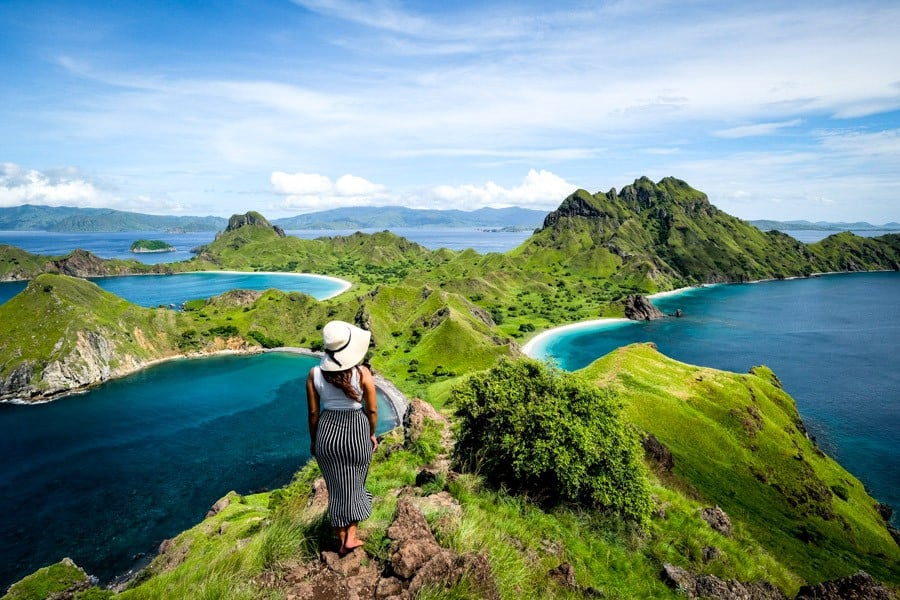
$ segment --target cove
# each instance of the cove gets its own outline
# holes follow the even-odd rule
[[[306,415],[305,377],[318,358],[280,351],[250,356],[222,356],[166,362],[107,383],[87,393],[65,397],[49,403],[27,406],[0,403],[0,503],[4,507],[0,521],[0,590],[36,569],[68,556],[104,582],[128,570],[140,554],[152,555],[163,539],[171,537],[201,521],[212,503],[232,489],[243,494],[283,486],[310,459]],[[396,426],[397,419],[383,393],[379,390],[379,434]]]
[[[295,291],[305,293],[319,300],[327,299],[344,291],[350,287],[349,282],[331,277],[310,274],[213,271],[175,274],[171,275],[136,275],[94,278],[88,279],[104,289],[128,301],[145,307],[168,306],[179,306],[185,301],[216,296],[234,288],[261,291],[272,288],[287,292]],[[26,282],[0,282],[0,303],[5,302],[26,287]]]
[[[900,429],[900,371],[897,367],[900,334],[900,272],[879,272],[831,275],[803,279],[709,286],[653,299],[655,305],[669,315],[681,307],[685,316],[646,322],[620,321],[548,333],[532,346],[530,355],[554,360],[563,370],[578,370],[618,347],[637,342],[654,342],[663,354],[687,363],[742,373],[759,364],[772,368],[796,403],[807,428],[824,450],[860,479],[875,498],[900,510],[900,456],[896,451]],[[892,523],[899,522],[896,511]]]

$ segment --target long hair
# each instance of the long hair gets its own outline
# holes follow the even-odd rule
[[[352,379],[352,373],[360,367],[357,365],[349,369],[338,371],[322,371],[322,375],[326,381],[342,390],[346,396],[352,400],[357,402],[361,401],[361,394],[360,390],[353,386]]]

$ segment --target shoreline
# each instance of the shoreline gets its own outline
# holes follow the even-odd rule
[[[112,380],[126,377],[160,364],[180,360],[198,360],[220,356],[249,356],[273,352],[278,352],[302,355],[317,358],[321,358],[324,354],[305,348],[284,346],[286,347],[270,348],[254,347],[242,349],[227,349],[205,352],[175,355],[153,359],[129,371],[115,374],[104,380],[81,387],[54,394],[35,400],[25,400],[21,398],[0,399],[0,404],[22,405],[27,406],[45,404],[68,397],[86,394],[92,389]],[[394,428],[401,426],[404,415],[409,404],[408,399],[392,382],[381,375],[373,373],[377,387],[382,391],[392,409],[396,424]]]
[[[150,272],[146,273],[133,273],[100,275],[76,276],[87,280],[107,278],[151,276],[172,276],[204,273],[244,275],[278,275],[306,277],[325,280],[339,285],[340,289],[326,296],[315,299],[321,302],[335,297],[347,291],[353,287],[354,283],[334,276],[311,273],[306,273],[275,271],[247,271],[225,270],[199,270],[195,271],[182,271],[167,273]],[[0,279],[0,283],[29,282],[34,278],[26,278],[24,279]]]
[[[354,283],[334,276],[311,273],[288,272],[278,271],[246,271],[224,270],[205,270],[203,271],[190,271],[175,273],[171,275],[175,275],[197,273],[215,273],[245,275],[279,275],[308,277],[325,280],[338,284],[342,287],[336,292],[317,300],[322,301],[333,298],[347,291],[353,287]]]

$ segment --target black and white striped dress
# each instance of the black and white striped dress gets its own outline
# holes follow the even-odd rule
[[[328,491],[328,509],[331,527],[345,527],[352,523],[362,521],[370,516],[372,508],[372,496],[364,486],[373,454],[368,419],[360,403],[348,399],[341,390],[325,381],[317,366],[314,383],[320,399],[320,412],[315,443],[316,458],[324,477]],[[359,389],[362,396],[359,374],[354,368],[353,384]]]

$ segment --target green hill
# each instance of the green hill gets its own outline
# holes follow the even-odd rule
[[[629,419],[669,448],[675,461],[669,484],[722,507],[730,517],[745,526],[749,534],[791,570],[810,582],[842,576],[861,568],[879,579],[900,583],[900,550],[876,510],[876,501],[868,495],[861,482],[810,442],[792,397],[784,392],[775,374],[765,367],[757,367],[744,375],[684,364],[664,356],[648,343],[619,348],[580,371],[601,386],[617,390]]]

